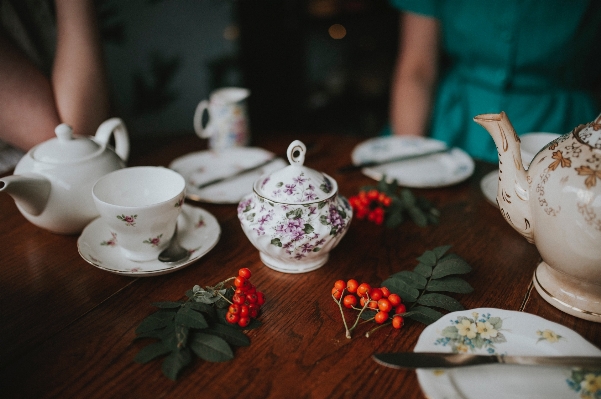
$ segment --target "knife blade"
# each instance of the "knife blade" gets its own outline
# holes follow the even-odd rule
[[[242,169],[232,174],[222,177],[214,179],[196,186],[197,189],[201,189],[209,186],[229,180],[242,175],[259,169],[263,167],[268,165],[273,162],[277,159],[281,159],[277,156],[274,156],[254,166],[248,168]]]
[[[502,355],[483,355],[450,353],[430,352],[398,352],[394,353],[376,353],[371,356],[378,363],[385,366],[397,369],[436,368],[436,369],[472,366],[491,364],[508,364],[530,366],[553,366],[576,367],[601,369],[601,357],[579,356],[536,356]]]
[[[403,161],[424,157],[435,154],[442,153],[450,151],[450,149],[445,147],[434,150],[419,153],[400,156],[379,161],[371,161],[355,164],[350,164],[342,167],[337,170],[340,173],[344,173],[358,170],[362,169],[366,167],[372,167],[377,166]]]

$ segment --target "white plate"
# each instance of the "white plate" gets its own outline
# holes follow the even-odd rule
[[[269,159],[275,157],[273,153],[263,149],[254,147],[235,147],[219,151],[201,151],[188,154],[173,160],[168,167],[180,173],[187,181],[186,195],[190,199],[210,203],[226,204],[237,203],[246,195],[252,192],[253,183],[263,174],[273,172],[288,165],[283,159],[277,159],[265,166],[253,171],[248,172],[234,178],[201,189],[195,188],[199,185],[220,178],[230,176],[241,170],[253,167],[262,163]]]
[[[454,148],[447,152],[434,154],[418,158],[361,169],[365,175],[376,180],[381,180],[382,176],[386,175],[387,181],[397,180],[398,184],[402,186],[418,188],[428,188],[448,186],[459,183],[472,175],[475,165],[473,159],[465,152],[458,148]],[[445,142],[423,137],[391,136],[373,138],[357,145],[352,153],[352,163],[357,164],[372,161],[380,161],[401,156],[406,156],[423,153],[446,148]]]
[[[480,182],[481,191],[482,191],[485,197],[493,206],[498,207],[496,200],[497,191],[499,179],[498,181],[498,169],[490,172],[483,177]]]
[[[566,355],[601,356],[601,351],[571,329],[528,313],[491,308],[480,308],[450,313],[424,329],[415,347],[414,352],[463,352],[480,354],[533,355],[548,355],[553,356]],[[592,372],[564,367],[542,367],[499,365],[487,365],[443,370],[417,369],[417,375],[419,383],[425,395],[431,399],[512,398],[579,399],[587,382],[582,381],[584,375],[595,377],[601,376],[601,371]],[[482,336],[480,332],[470,340],[466,338],[464,329],[459,334],[457,326],[471,325],[474,320],[478,323],[490,322],[487,326],[492,333],[490,337]]]
[[[183,247],[191,252],[190,258],[185,262],[174,265],[168,265],[158,260],[143,262],[135,262],[123,257],[121,251],[114,243],[111,231],[101,218],[97,218],[88,225],[83,231],[77,242],[79,253],[83,259],[97,268],[117,274],[135,277],[154,276],[169,273],[180,269],[199,259],[211,250],[219,240],[221,232],[219,224],[214,216],[203,209],[184,204],[178,220],[178,238]]]

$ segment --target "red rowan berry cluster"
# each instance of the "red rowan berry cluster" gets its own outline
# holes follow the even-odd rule
[[[390,292],[388,288],[384,287],[372,287],[367,283],[364,282],[360,284],[355,279],[351,279],[346,282],[342,280],[335,281],[332,291],[332,295],[335,301],[339,305],[346,331],[347,338],[351,338],[350,333],[357,325],[364,311],[371,311],[373,317],[366,320],[373,320],[378,324],[391,323],[394,328],[399,329],[403,326],[404,322],[403,316],[406,311],[406,307],[399,295]],[[343,307],[359,311],[359,313],[353,326],[349,328],[344,315]]]
[[[238,325],[243,328],[249,325],[250,321],[258,316],[261,307],[265,302],[265,298],[263,293],[256,290],[256,287],[250,282],[251,272],[248,268],[243,268],[239,270],[238,276],[234,278],[235,291],[231,299],[231,303],[226,314],[226,319],[229,323]]]
[[[349,202],[353,209],[355,217],[360,220],[367,218],[367,220],[375,223],[379,225],[384,222],[386,210],[391,204],[392,200],[388,195],[375,189],[372,189],[368,191],[360,191],[358,195],[349,198]]]

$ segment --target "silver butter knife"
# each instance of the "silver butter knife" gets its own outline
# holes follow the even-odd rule
[[[447,368],[473,366],[491,364],[507,364],[531,366],[557,366],[601,369],[601,357],[577,356],[531,356],[487,355],[461,354],[432,352],[398,352],[394,353],[376,353],[371,356],[378,363],[388,367],[399,369],[434,368],[440,369]]]
[[[200,184],[196,186],[197,189],[201,189],[206,187],[232,179],[242,175],[259,169],[270,164],[276,160],[281,158],[275,156],[268,159],[254,166],[248,168],[242,169],[238,171],[233,174],[211,180],[207,182]]]
[[[372,167],[377,166],[403,161],[425,157],[430,155],[448,152],[452,149],[447,147],[439,149],[418,153],[400,156],[379,161],[369,161],[357,164],[350,164],[342,167],[337,170],[340,173],[344,173],[358,170],[362,169],[366,167]]]

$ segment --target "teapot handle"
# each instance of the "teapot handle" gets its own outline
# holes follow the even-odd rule
[[[115,139],[115,153],[125,162],[127,162],[130,148],[128,132],[122,119],[118,118],[110,118],[100,125],[94,137],[105,146],[108,144],[111,134],[113,134]]]

